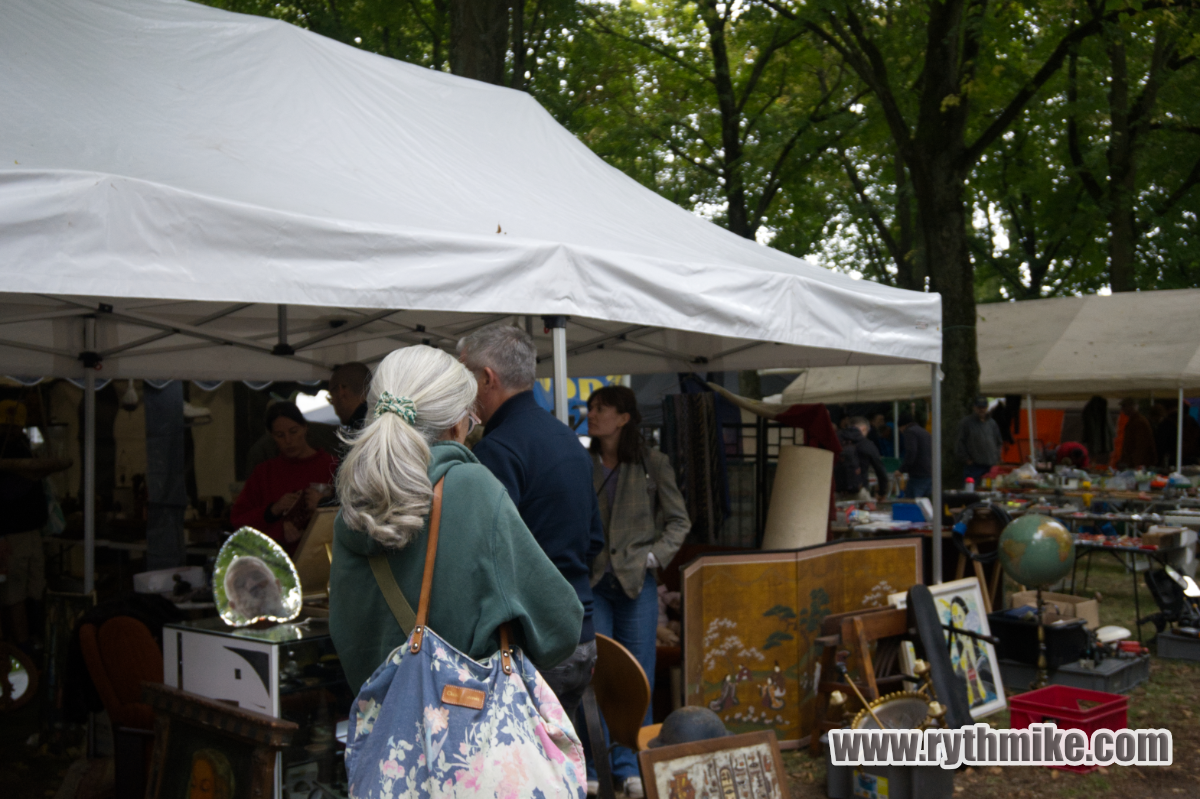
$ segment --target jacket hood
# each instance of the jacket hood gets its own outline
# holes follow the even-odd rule
[[[478,460],[466,446],[454,441],[438,441],[431,446],[431,459],[427,470],[431,483],[435,484],[453,467],[460,464],[479,464]],[[357,554],[369,557],[384,552],[383,546],[367,535],[365,531],[350,528],[339,513],[336,532],[342,544]]]
[[[844,441],[855,444],[866,438],[858,427],[852,426],[838,431],[838,437]]]

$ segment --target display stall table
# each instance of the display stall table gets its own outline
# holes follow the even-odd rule
[[[1072,568],[1070,593],[1074,594],[1076,587],[1076,573],[1080,560],[1086,559],[1084,591],[1086,592],[1092,556],[1099,552],[1107,552],[1117,559],[1131,573],[1138,641],[1141,642],[1142,617],[1140,611],[1137,560],[1138,556],[1145,556],[1152,566],[1154,560],[1165,567],[1169,556],[1184,550],[1186,545],[1150,548],[1135,546],[1127,546],[1087,541],[1075,541],[1076,559]],[[1127,556],[1131,562],[1126,562]]]
[[[319,783],[325,786],[337,781],[341,758],[334,755],[342,746],[334,740],[338,723],[347,719],[353,698],[334,649],[327,620],[312,618],[292,623],[236,628],[226,625],[219,617],[163,625],[164,682],[169,686],[298,724],[300,728],[276,765],[276,799],[306,795]]]

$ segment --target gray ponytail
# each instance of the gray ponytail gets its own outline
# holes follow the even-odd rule
[[[338,491],[344,520],[351,528],[363,530],[372,538],[389,548],[403,548],[422,528],[432,500],[432,487],[427,472],[431,456],[430,445],[467,413],[475,399],[477,388],[475,378],[467,368],[444,351],[420,345],[395,350],[383,359],[372,376],[368,398],[368,425],[346,440],[351,446],[339,470]],[[374,413],[384,391],[395,397],[410,398],[416,410],[415,423],[410,424],[402,415],[390,412]]]

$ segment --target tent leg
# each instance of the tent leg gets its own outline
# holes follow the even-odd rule
[[[83,476],[84,548],[84,594],[91,594],[94,588],[95,544],[95,450],[96,428],[95,396],[96,392],[95,379],[95,369],[85,365]],[[89,352],[95,352],[95,330],[96,320],[92,318],[85,321],[85,349]]]
[[[556,418],[565,424],[569,424],[567,388],[566,316],[548,316],[543,318],[547,327],[551,328],[553,348],[554,405]]]
[[[1184,416],[1185,403],[1184,400],[1184,390],[1181,386],[1178,390],[1177,437],[1176,448],[1175,471],[1182,474],[1182,459]]]
[[[900,428],[899,424],[900,404],[897,399],[893,404],[893,454],[895,458],[900,458]]]
[[[942,418],[940,376],[940,364],[931,364],[932,460],[932,494],[931,498],[933,511],[931,544],[932,548],[932,568],[933,572],[931,584],[937,585],[942,583],[943,563],[942,498]]]
[[[1035,448],[1036,446],[1036,427],[1034,411],[1034,398],[1032,394],[1028,394],[1026,398],[1027,412],[1027,430],[1029,441],[1029,451],[1030,463],[1036,468],[1037,457]]]

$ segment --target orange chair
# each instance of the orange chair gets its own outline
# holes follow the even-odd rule
[[[154,715],[151,707],[141,701],[142,682],[163,683],[163,663],[161,650],[148,629],[142,622],[130,617],[118,616],[104,622],[99,628],[90,623],[80,626],[80,643],[83,657],[90,676],[108,715],[113,729],[115,785],[117,796],[143,796],[153,742]]]

